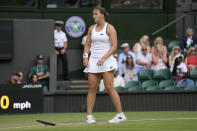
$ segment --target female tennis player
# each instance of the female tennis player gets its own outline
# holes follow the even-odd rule
[[[92,111],[94,106],[99,79],[100,75],[102,74],[104,82],[105,87],[115,107],[117,112],[116,116],[112,119],[107,122],[112,123],[119,123],[126,120],[126,118],[122,110],[120,99],[120,98],[114,87],[113,82],[114,84],[114,70],[117,69],[117,63],[115,59],[112,54],[117,48],[117,36],[116,31],[112,25],[107,23],[109,16],[105,9],[100,7],[96,7],[93,11],[93,17],[96,24],[91,26],[88,31],[87,39],[85,45],[83,57],[83,65],[87,68],[85,68],[84,72],[89,74],[88,75],[89,89],[87,99],[87,118],[86,122],[90,124],[94,123],[96,122],[92,114]],[[90,57],[89,56],[89,52],[90,54],[91,52]]]

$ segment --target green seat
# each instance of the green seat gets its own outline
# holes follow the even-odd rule
[[[128,88],[128,91],[143,91],[143,88],[135,86],[135,87]]]
[[[187,87],[183,89],[185,90],[197,90],[197,86],[193,86],[191,87]]]
[[[116,89],[115,90],[118,92],[127,91],[127,88],[119,86],[114,88]]]
[[[159,87],[163,89],[166,87],[173,86],[175,86],[175,82],[172,80],[164,80],[159,83]]]
[[[178,91],[180,89],[178,87],[174,86],[169,86],[164,89],[166,91]]]
[[[172,50],[174,46],[179,46],[181,49],[182,43],[181,41],[174,40],[176,41],[171,41],[168,45],[168,51],[171,51]]]
[[[167,79],[170,79],[171,77],[171,71],[168,69],[163,69],[156,71],[154,75],[154,78],[159,81]]]
[[[151,87],[147,87],[146,90],[147,91],[161,91],[163,89],[158,86],[149,86]]]
[[[193,81],[197,81],[197,69],[194,69],[190,71],[190,79],[195,80]]]
[[[197,44],[194,45],[197,50]]]
[[[142,88],[145,89],[152,86],[157,86],[158,85],[157,81],[152,80],[148,80],[142,83]]]
[[[128,88],[137,87],[141,87],[141,83],[138,81],[131,81],[127,83],[126,83],[125,87]]]
[[[151,80],[154,78],[154,71],[150,69],[145,69],[147,70],[142,70],[139,74],[139,79],[140,81]]]

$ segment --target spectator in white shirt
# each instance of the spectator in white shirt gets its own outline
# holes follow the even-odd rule
[[[137,56],[138,71],[138,72],[142,72],[141,71],[151,67],[152,63],[152,56],[148,51],[148,47],[144,45],[141,47],[141,54],[140,52]]]
[[[183,56],[181,54],[177,54],[174,59],[171,69],[172,74],[172,78],[170,78],[176,82],[180,81],[181,80],[186,78],[186,74],[188,70],[187,71],[187,67],[186,65],[183,61]]]
[[[119,54],[118,63],[118,73],[121,77],[123,74],[123,68],[125,64],[126,60],[126,57],[129,53],[133,58],[133,63],[136,63],[136,57],[134,53],[130,51],[129,44],[128,43],[124,43],[121,45],[122,51],[123,49],[122,53]]]
[[[137,73],[137,68],[135,64],[133,63],[133,59],[131,55],[127,55],[126,63],[124,67],[123,66],[124,79],[125,83],[129,82],[130,81],[137,81],[138,80]]]
[[[66,34],[62,31],[62,27],[64,23],[61,21],[56,21],[55,24],[54,37],[54,41],[55,53],[57,56],[59,61],[59,59],[61,59],[63,66],[63,78],[64,80],[68,80],[68,69],[67,56],[66,51],[67,53],[67,46],[68,46]]]
[[[114,76],[114,88],[119,87],[125,87],[124,79],[120,76],[119,76],[117,71],[115,71]],[[103,79],[101,79],[99,87],[99,91],[104,91],[105,89],[105,88],[104,84]]]

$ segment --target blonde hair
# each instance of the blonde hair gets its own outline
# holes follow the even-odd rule
[[[180,47],[178,46],[174,46],[172,50],[170,55],[171,55],[173,59],[175,55],[176,56],[175,52],[174,54],[175,48],[179,48],[180,50]],[[180,52],[179,51],[179,53],[180,53]]]
[[[148,47],[149,46],[150,46],[149,40],[149,36],[147,35],[143,35],[140,39],[140,45],[144,45]],[[142,40],[144,37],[148,37],[146,38],[148,39],[146,43],[142,42]]]
[[[154,41],[154,52],[153,52],[156,56],[160,54],[161,55],[165,54],[164,53],[164,51],[163,38],[161,37],[157,37]],[[163,40],[161,41],[163,42],[158,44],[158,41],[161,40]],[[158,52],[158,49],[161,49],[161,52]]]
[[[197,49],[194,47],[190,47],[188,51],[188,56],[191,56],[192,54],[192,49],[196,49],[195,50]],[[195,55],[196,57],[196,52]]]
[[[159,40],[162,40],[161,46],[162,44],[163,46],[163,38],[159,36],[160,37],[157,37],[154,41],[154,45],[157,45]]]

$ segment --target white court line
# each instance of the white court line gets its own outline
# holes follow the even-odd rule
[[[197,120],[197,118],[165,118],[161,119],[146,119],[132,120],[128,120],[124,122],[132,122],[147,121],[157,121],[155,120],[159,121],[172,120]],[[0,128],[1,131],[4,130],[17,129],[32,128],[43,128],[48,126],[40,125],[32,125],[30,126],[22,126],[6,127]],[[79,125],[84,125],[87,123],[83,122],[77,122],[75,123],[60,123],[55,125],[58,126],[64,126]],[[105,122],[96,122],[96,124],[106,124],[107,122],[107,121]]]

